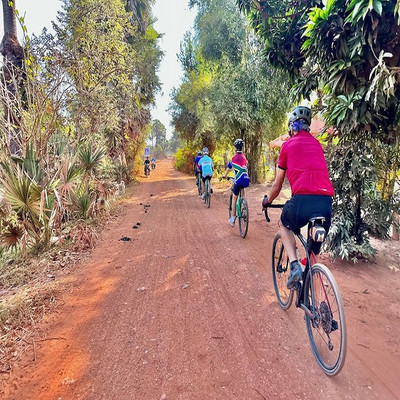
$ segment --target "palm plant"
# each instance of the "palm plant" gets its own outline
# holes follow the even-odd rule
[[[24,227],[18,224],[7,223],[3,230],[2,229],[0,241],[4,249],[8,249],[16,251],[19,246],[20,246],[22,239],[24,235]]]
[[[89,218],[91,210],[92,210],[94,206],[94,202],[93,195],[87,191],[83,188],[81,188],[76,192],[74,197],[73,200],[74,205],[79,217],[85,220]]]
[[[41,192],[39,186],[19,167],[13,167],[12,164],[3,162],[2,165],[4,177],[0,180],[4,188],[4,194],[12,209],[17,215],[21,221],[28,221],[32,222],[34,226],[38,226],[41,212]]]
[[[59,192],[61,197],[65,202],[69,202],[70,199],[77,184],[82,171],[79,165],[73,160],[68,157],[63,161],[60,172],[60,181]]]
[[[8,224],[8,242],[13,237],[18,238],[15,243],[19,242],[24,253],[29,241],[34,240],[37,245],[42,242],[46,243],[50,240],[54,218],[54,192],[58,182],[53,176],[47,183],[43,180],[39,182],[34,179],[45,176],[38,163],[32,162],[32,156],[25,159],[21,159],[18,163],[2,162],[3,176],[0,181],[4,188],[4,196],[10,207],[12,212],[15,216],[14,224]],[[19,235],[20,229],[22,225],[24,232],[22,237]],[[17,222],[19,225],[17,229]]]
[[[78,157],[81,164],[82,170],[88,175],[94,174],[96,170],[99,166],[102,160],[106,154],[105,148],[100,148],[96,149],[92,147],[90,143],[87,143],[80,147],[78,153]]]

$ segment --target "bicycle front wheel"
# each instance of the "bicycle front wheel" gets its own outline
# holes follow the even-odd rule
[[[322,370],[329,376],[333,376],[339,373],[345,362],[347,346],[347,337],[345,317],[343,303],[338,286],[331,272],[325,265],[317,263],[311,267],[312,281],[312,288],[311,283],[310,275],[308,275],[305,283],[306,305],[313,315],[313,318],[306,314],[306,320],[307,330],[311,346],[315,357]]]
[[[280,233],[277,233],[274,238],[272,250],[272,273],[275,292],[280,306],[286,311],[291,305],[293,298],[293,290],[287,289],[286,284],[290,274],[290,264],[288,256],[283,244]]]
[[[211,195],[209,191],[207,191],[205,201],[206,199],[206,204],[207,208],[210,208],[211,200]]]
[[[239,225],[239,229],[241,237],[244,238],[246,237],[248,231],[249,217],[247,200],[245,198],[241,198],[240,203],[240,208]]]
[[[232,214],[232,207],[233,195],[231,192],[229,203],[229,219],[231,218]]]

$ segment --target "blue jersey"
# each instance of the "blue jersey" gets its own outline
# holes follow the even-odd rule
[[[202,157],[203,156],[196,156],[195,160],[193,161],[195,161],[195,165],[196,171],[199,171],[199,162]]]
[[[200,159],[199,163],[200,169],[202,172],[202,177],[211,176],[212,176],[213,172],[213,162],[211,158],[207,155],[205,155]]]

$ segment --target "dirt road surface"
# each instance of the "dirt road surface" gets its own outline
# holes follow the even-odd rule
[[[118,218],[104,229],[99,243],[88,261],[75,270],[73,288],[66,291],[62,305],[41,324],[33,354],[29,354],[2,384],[2,399],[29,400],[117,400],[216,399],[400,399],[400,292],[399,275],[387,269],[385,254],[374,264],[351,265],[324,259],[339,283],[344,301],[348,328],[348,353],[345,367],[337,377],[329,378],[320,370],[311,352],[302,312],[293,306],[287,311],[280,309],[275,298],[270,269],[270,257],[272,238],[276,231],[279,212],[273,213],[273,222],[268,225],[259,210],[263,187],[255,186],[249,189],[250,226],[247,238],[242,240],[237,229],[228,225],[227,204],[229,189],[216,190],[210,209],[206,209],[196,193],[194,178],[174,171],[170,160],[160,162],[148,178],[143,178],[123,207]],[[122,236],[131,237],[131,241],[119,241]],[[395,251],[387,251],[395,258]]]

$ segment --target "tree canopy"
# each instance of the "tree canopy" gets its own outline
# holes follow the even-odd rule
[[[249,172],[252,180],[257,182],[260,166],[262,144],[263,140],[275,137],[282,133],[283,124],[289,104],[288,96],[281,96],[282,91],[289,90],[285,74],[274,70],[266,65],[261,55],[261,46],[259,40],[246,30],[246,21],[240,14],[234,2],[230,0],[218,1],[192,1],[191,6],[197,5],[198,11],[193,34],[187,33],[181,47],[179,57],[185,72],[183,81],[173,94],[172,112],[174,126],[180,136],[184,139],[193,141],[193,148],[206,146],[212,149],[223,146],[232,148],[233,141],[239,136],[245,140],[246,154],[249,159]]]

